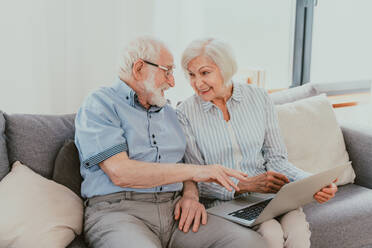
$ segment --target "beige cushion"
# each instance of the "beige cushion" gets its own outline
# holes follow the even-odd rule
[[[83,216],[83,207],[82,200],[70,190],[64,186],[47,179],[37,174],[27,167],[19,162],[15,162],[10,173],[0,182],[0,247],[24,248],[45,247],[65,247],[74,239],[76,234],[80,234],[82,230]]]
[[[315,173],[344,164],[349,163],[349,157],[345,145],[342,132],[337,122],[333,109],[326,96],[324,94],[304,99],[294,102],[276,106],[281,132],[288,150],[288,159],[296,166],[308,172]],[[354,182],[355,174],[351,164],[344,173],[343,176],[339,177],[337,184],[341,185]]]

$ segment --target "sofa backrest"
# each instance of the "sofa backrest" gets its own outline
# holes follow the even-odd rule
[[[273,93],[270,94],[270,97],[273,101],[275,105],[279,105],[291,102],[310,97],[317,95],[321,94],[320,93],[316,88],[314,84],[309,83],[301,86],[296,87]]]
[[[74,125],[75,114],[63,115],[42,115],[20,114],[14,114],[10,115],[3,113],[6,121],[5,132],[9,163],[12,164],[16,161],[20,161],[41,175],[47,178],[52,178],[55,159],[61,147],[62,147],[66,140],[74,139],[74,134],[75,130]]]

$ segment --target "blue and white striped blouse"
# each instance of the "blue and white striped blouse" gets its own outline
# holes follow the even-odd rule
[[[278,124],[277,115],[273,103],[265,90],[246,84],[233,83],[233,92],[226,104],[231,118],[227,123],[223,118],[222,111],[211,102],[205,102],[199,96],[193,95],[177,107],[178,118],[186,135],[187,143],[185,158],[186,163],[207,165],[212,164],[220,164],[228,168],[239,169],[250,176],[254,176],[270,170],[285,174],[292,182],[310,175],[288,162],[286,148],[281,136]],[[230,200],[234,198],[234,191],[230,192],[216,183],[199,183],[199,189],[201,197],[213,199]],[[237,179],[233,178],[234,183],[238,183]]]

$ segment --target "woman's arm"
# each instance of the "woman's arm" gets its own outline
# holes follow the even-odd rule
[[[265,136],[264,143],[262,149],[264,158],[266,162],[265,166],[267,170],[272,170],[283,174],[287,176],[291,181],[295,181],[299,179],[305,178],[311,174],[300,169],[296,167],[291,163],[288,160],[287,150],[285,144],[281,135],[279,126],[278,122],[277,113],[274,104],[266,92],[266,119]]]

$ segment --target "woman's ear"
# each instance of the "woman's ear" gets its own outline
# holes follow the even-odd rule
[[[143,70],[144,66],[144,62],[141,60],[139,59],[135,62],[134,63],[132,69],[132,73],[134,78],[136,79],[134,80],[140,80],[142,79],[144,75],[143,76],[144,71]]]

